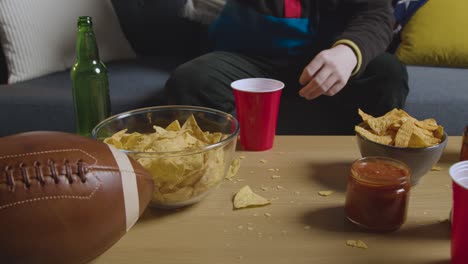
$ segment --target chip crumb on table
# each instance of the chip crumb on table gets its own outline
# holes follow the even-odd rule
[[[272,175],[271,178],[273,179],[277,179],[281,177],[280,175]]]
[[[321,196],[329,196],[333,194],[334,192],[330,190],[324,190],[320,191],[317,193]]]
[[[431,171],[441,171],[442,169],[442,167],[438,166],[433,166],[431,169]]]
[[[368,247],[366,243],[361,240],[346,240],[346,245],[352,247],[363,249],[368,249]]]

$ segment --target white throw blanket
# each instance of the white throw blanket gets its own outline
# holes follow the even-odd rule
[[[227,0],[187,0],[183,10],[183,16],[189,19],[200,22],[205,24],[209,24],[214,21],[214,20],[218,15],[221,10],[224,6]]]

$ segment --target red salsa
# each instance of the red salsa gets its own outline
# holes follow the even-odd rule
[[[398,229],[406,220],[407,209],[411,185],[410,180],[410,173],[408,167],[401,162],[389,158],[381,157],[366,157],[358,160],[353,163],[351,167],[351,171],[348,180],[345,209],[347,217],[350,221],[362,227],[373,230],[380,231],[390,231]]]

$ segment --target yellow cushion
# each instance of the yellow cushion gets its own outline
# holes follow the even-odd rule
[[[429,0],[426,4],[419,9],[405,26],[401,34],[401,42],[396,52],[397,57],[405,63],[411,65],[449,66],[450,67],[468,67],[468,0]]]

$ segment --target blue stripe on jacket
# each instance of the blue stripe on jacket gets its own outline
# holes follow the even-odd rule
[[[233,0],[229,0],[220,14],[210,27],[210,34],[214,41],[216,50],[235,51],[250,54],[280,56],[299,55],[307,52],[311,48],[314,43],[314,37],[316,37],[316,31],[310,27],[308,18],[282,18],[265,15],[259,13],[255,10]]]

